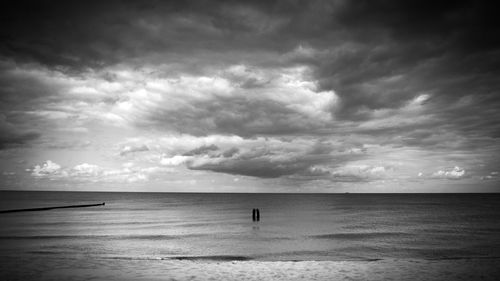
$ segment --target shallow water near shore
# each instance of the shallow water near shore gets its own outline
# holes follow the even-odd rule
[[[419,268],[418,264],[473,264],[488,276],[496,274],[495,266],[500,260],[500,195],[496,194],[230,194],[140,193],[52,192],[1,192],[1,210],[107,202],[105,206],[5,214],[0,214],[0,258],[2,262],[2,273],[7,279],[35,273],[45,268],[51,272],[52,280],[58,274],[48,268],[60,268],[60,275],[74,274],[73,279],[86,279],[87,274],[99,274],[99,269],[141,264],[139,272],[146,271],[150,264],[152,272],[165,269],[167,274],[183,274],[171,269],[180,266],[198,268],[207,266],[213,269],[224,264],[244,272],[245,265],[271,267],[277,265],[312,263],[333,266],[359,265],[365,268],[401,263]],[[261,218],[259,222],[252,222],[252,208],[260,208]]]

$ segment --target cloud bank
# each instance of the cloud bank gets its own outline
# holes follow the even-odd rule
[[[237,176],[258,181],[256,185],[272,184],[305,188],[317,184],[328,191],[338,186],[361,184],[376,186],[376,182],[412,183],[416,181],[443,182],[452,179],[471,183],[498,179],[490,172],[499,170],[500,104],[499,90],[500,24],[491,3],[480,1],[292,1],[149,1],[145,3],[130,1],[55,1],[35,3],[22,0],[2,3],[0,34],[0,166],[9,174],[14,166],[18,178],[119,180],[135,182],[157,179],[165,168],[187,182],[195,175],[216,183]],[[21,164],[12,165],[11,161],[26,161]]]

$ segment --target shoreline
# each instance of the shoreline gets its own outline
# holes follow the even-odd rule
[[[4,280],[162,280],[333,280],[385,280],[389,279],[400,280],[498,280],[500,276],[500,270],[497,266],[500,258],[494,257],[488,259],[482,258],[475,258],[444,260],[395,260],[353,261],[260,261],[256,260],[232,261],[198,260],[186,259],[182,260],[170,259],[136,259],[83,257],[77,258],[52,258],[40,259],[40,257],[29,256],[8,258],[0,256],[0,277]]]

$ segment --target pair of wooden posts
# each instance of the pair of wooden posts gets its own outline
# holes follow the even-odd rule
[[[252,217],[253,221],[260,221],[260,213],[259,209],[253,209],[252,213]]]

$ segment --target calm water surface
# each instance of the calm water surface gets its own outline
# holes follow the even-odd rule
[[[111,259],[168,259],[200,257],[208,259],[297,260],[374,260],[383,259],[432,260],[500,257],[500,194],[218,194],[142,193],[42,192],[0,192],[0,210],[106,202],[105,206],[20,213],[0,214],[0,258],[27,258],[76,257]],[[253,222],[250,215],[253,208],[260,208],[261,222]]]

